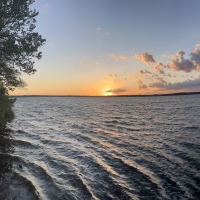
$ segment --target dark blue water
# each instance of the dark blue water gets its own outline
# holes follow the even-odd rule
[[[121,98],[117,97],[48,97],[18,98],[15,105],[16,119],[8,126],[13,130],[6,132],[0,136],[0,199],[17,200],[48,199],[46,200],[79,199],[83,200],[92,199],[166,199],[178,200],[183,199],[200,199],[200,95],[191,95],[189,96]]]

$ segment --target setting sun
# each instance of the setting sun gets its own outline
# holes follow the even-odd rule
[[[113,94],[111,89],[109,88],[105,89],[103,91],[103,96],[112,96]]]
[[[107,92],[107,90],[104,94],[104,96],[112,96],[114,94],[111,92]]]

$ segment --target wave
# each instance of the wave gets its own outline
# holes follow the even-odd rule
[[[176,98],[160,97],[147,99],[143,98],[116,98],[111,100],[106,98],[29,98],[28,103],[26,98],[17,99],[15,110],[17,118],[11,125],[14,131],[10,134],[0,137],[0,199],[28,199],[22,195],[22,190],[31,199],[85,199],[200,199],[200,167],[199,159],[200,155],[198,113],[200,102],[198,98],[194,101],[195,110],[190,103],[191,96],[183,98],[179,102]],[[7,191],[11,195],[7,198],[4,196]],[[23,111],[25,103],[28,114]],[[15,180],[12,184],[12,176]],[[16,183],[22,186],[16,187]],[[2,190],[3,186],[7,187]]]

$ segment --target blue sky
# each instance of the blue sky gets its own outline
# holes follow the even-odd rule
[[[40,12],[37,18],[36,30],[47,40],[46,44],[42,47],[43,56],[42,60],[36,62],[35,66],[37,73],[32,76],[22,76],[28,85],[26,89],[16,89],[13,94],[44,94],[87,95],[131,94],[169,93],[169,92],[192,91],[200,91],[200,73],[198,61],[199,54],[197,45],[195,54],[194,50],[194,46],[200,43],[200,25],[199,16],[200,0],[195,0],[191,1],[173,0],[163,1],[165,0],[127,0],[123,1],[117,0],[36,0],[30,9],[35,9]],[[176,54],[184,50],[184,54]],[[194,54],[192,58],[190,54],[192,51]]]

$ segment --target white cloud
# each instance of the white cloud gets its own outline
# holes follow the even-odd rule
[[[95,30],[100,31],[102,29],[99,27]]]

